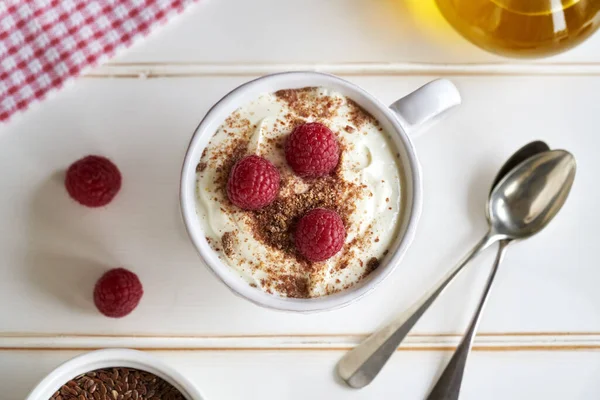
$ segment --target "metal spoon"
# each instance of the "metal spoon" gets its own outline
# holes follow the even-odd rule
[[[533,156],[550,150],[550,147],[544,141],[536,140],[538,141],[533,141],[525,145],[515,152],[503,165],[495,177],[490,189],[490,195],[499,182],[513,169],[524,161]]]
[[[497,233],[492,224],[490,230],[485,236],[463,259],[457,266],[450,271],[446,277],[418,302],[403,314],[398,317],[387,326],[372,335],[361,344],[344,356],[338,365],[338,374],[350,386],[356,388],[364,387],[371,382],[417,321],[433,302],[471,259],[493,243],[506,238]],[[529,148],[523,151],[532,151]]]
[[[459,270],[455,273],[450,274],[446,280],[435,289],[430,291],[421,302],[411,308],[414,312],[410,315],[410,310],[404,313],[383,329],[375,333],[345,356],[338,364],[338,372],[348,385],[355,388],[360,388],[368,385],[380,371],[417,321],[444,289],[458,274]],[[550,150],[548,145],[541,141],[535,141],[527,144],[518,150],[506,161],[497,174],[490,189],[490,195],[494,188],[504,176],[519,164],[534,155]]]
[[[462,381],[468,355],[469,355],[483,309],[486,303],[492,284],[507,247],[514,239],[510,237],[499,241],[499,246],[495,261],[489,276],[483,293],[479,303],[466,332],[457,349],[433,388],[426,400],[458,400]],[[517,165],[536,155],[550,150],[546,143],[537,141],[526,145],[516,152],[504,165],[498,173],[490,190],[490,203],[493,196],[494,191],[502,180],[515,169]],[[567,195],[572,181],[568,184]],[[562,201],[566,200],[566,195]],[[489,219],[489,209],[488,211],[488,221]]]

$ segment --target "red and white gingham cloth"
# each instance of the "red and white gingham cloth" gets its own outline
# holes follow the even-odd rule
[[[44,98],[49,92],[62,86],[67,80],[80,74],[85,68],[96,65],[128,46],[135,40],[146,35],[161,22],[178,13],[197,0],[0,0],[0,121],[5,121],[17,111],[26,109],[32,102]]]

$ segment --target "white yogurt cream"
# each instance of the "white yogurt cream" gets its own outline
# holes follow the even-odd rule
[[[219,257],[251,285],[267,292],[286,297],[320,297],[351,287],[375,269],[397,235],[401,206],[401,181],[397,156],[387,132],[381,130],[378,122],[353,102],[335,91],[320,87],[289,90],[264,94],[235,111],[218,129],[207,146],[197,167],[197,213],[208,241]],[[319,263],[309,263],[301,258],[288,246],[278,246],[264,239],[270,228],[255,212],[239,210],[228,201],[225,186],[228,172],[235,159],[248,154],[257,154],[270,160],[280,171],[282,182],[278,200],[283,208],[301,201],[303,194],[315,192],[320,195],[328,190],[316,190],[316,186],[328,188],[330,183],[338,189],[327,198],[336,199],[336,207],[341,207],[347,235],[343,249],[329,260]],[[335,179],[306,180],[296,177],[286,163],[283,143],[294,127],[305,122],[320,122],[329,127],[337,136],[342,152]],[[278,239],[291,237],[293,224],[289,230],[279,234]]]

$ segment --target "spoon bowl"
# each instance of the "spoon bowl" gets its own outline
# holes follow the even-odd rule
[[[511,156],[502,166],[495,177],[490,189],[490,194],[502,179],[517,166],[526,160],[536,155],[550,150],[548,144],[541,140],[537,140],[528,143],[516,151]]]
[[[505,238],[514,240],[527,238],[542,230],[554,217],[565,203],[573,183],[576,169],[576,163],[572,154],[563,150],[555,150],[541,153],[529,158],[517,166],[495,186],[490,196],[487,211],[488,220],[491,226],[491,232]]]

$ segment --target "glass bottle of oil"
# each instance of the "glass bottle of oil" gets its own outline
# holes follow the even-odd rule
[[[515,57],[538,57],[551,55],[563,51],[576,45],[592,34],[600,25],[600,0],[436,0],[443,15],[463,36],[480,47],[492,52]]]

